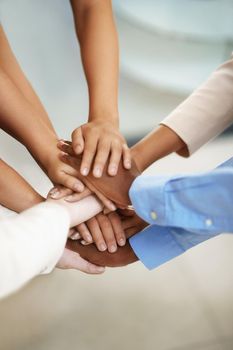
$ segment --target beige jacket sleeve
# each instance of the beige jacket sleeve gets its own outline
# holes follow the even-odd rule
[[[49,272],[53,269],[63,252],[67,237],[70,221],[68,213],[62,206],[55,204],[46,202],[38,205],[21,213],[8,218],[0,220],[0,298],[16,290],[32,278],[41,273]]]
[[[228,61],[226,62],[213,72],[207,81],[198,88],[166,118],[160,123],[174,130],[186,144],[188,149],[183,149],[178,153],[184,156],[189,156],[209,140],[216,136],[229,126],[233,121],[233,57]]]

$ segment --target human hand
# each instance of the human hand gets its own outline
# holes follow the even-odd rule
[[[131,158],[130,151],[124,138],[120,133],[117,126],[112,123],[112,122],[100,120],[94,120],[83,125],[74,130],[72,134],[72,146],[75,154],[78,155],[83,154],[80,170],[81,174],[84,176],[88,175],[89,171],[93,168],[93,175],[98,178],[102,176],[104,167],[108,162],[108,169],[107,171],[110,176],[115,176],[117,173],[120,160],[123,158],[123,164],[126,170],[131,168]]]
[[[85,186],[84,185],[81,180],[77,177],[78,173],[73,167],[61,161],[59,157],[59,151],[57,148],[57,144],[56,147],[54,151],[50,151],[50,155],[47,158],[47,160],[45,166],[44,164],[46,173],[54,185],[61,185],[71,190],[71,191],[80,192],[84,191]],[[58,188],[56,192],[55,189],[52,195],[53,198],[60,198],[59,195],[59,190]]]
[[[75,269],[84,272],[88,274],[99,274],[103,273],[106,269],[102,266],[99,266],[92,263],[88,261],[81,257],[79,253],[65,248],[62,256],[59,260],[56,266],[57,267],[61,269]]]
[[[81,223],[86,221],[93,217],[99,213],[103,210],[103,206],[101,202],[93,195],[89,195],[89,196],[84,198],[77,202],[70,202],[66,201],[66,197],[64,197],[60,199],[52,199],[51,197],[47,197],[47,201],[62,206],[67,212],[69,216],[69,219],[70,227],[73,227],[80,224]]]
[[[113,212],[106,215],[99,214],[86,222],[79,225],[75,228],[77,230],[72,235],[72,239],[82,239],[81,243],[85,245],[90,244],[94,242],[100,251],[105,251],[107,248],[110,253],[114,253],[117,249],[117,244],[122,247],[126,242],[126,238],[128,238],[144,229],[149,224],[139,217],[138,217],[134,210],[118,210],[117,212]]]
[[[128,192],[131,185],[134,180],[139,174],[139,172],[134,161],[132,161],[131,169],[127,170],[124,169],[122,162],[119,163],[117,175],[113,177],[108,175],[106,167],[104,169],[102,178],[95,178],[91,172],[88,176],[84,176],[79,172],[78,176],[81,181],[85,183],[88,188],[92,191],[102,200],[100,196],[101,195],[107,198],[115,203],[117,207],[122,208],[127,208],[131,203]],[[64,142],[59,142],[58,147],[62,152],[60,156],[60,159],[69,165],[73,167],[77,171],[79,171],[82,160],[81,156],[75,156],[71,143],[62,141]],[[108,207],[106,203],[103,201],[104,205]],[[114,209],[108,208],[113,211],[116,207]]]
[[[76,227],[77,233],[72,234],[72,239],[82,239],[82,244],[86,244],[95,243],[99,251],[105,251],[107,248],[110,253],[114,253],[117,249],[117,245],[124,246],[126,242],[126,239],[124,231],[122,227],[120,216],[115,212],[112,212],[106,215],[101,213],[81,224]]]
[[[72,241],[74,240],[68,240],[67,243],[66,248],[79,254],[84,259],[92,263],[100,266],[117,267],[124,266],[132,263],[138,260],[138,259],[130,245],[128,241],[123,247],[119,247],[117,251],[113,254],[108,252],[107,250],[103,252],[98,251],[98,250],[94,244],[92,244],[85,246],[81,244],[78,240]]]

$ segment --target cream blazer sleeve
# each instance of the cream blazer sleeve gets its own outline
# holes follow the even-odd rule
[[[208,141],[219,134],[233,122],[233,55],[230,60],[226,62],[213,72],[206,82],[205,82],[198,88],[166,118],[160,123],[167,126],[177,133],[186,144],[188,149],[183,149],[179,154],[186,156],[190,155]]]
[[[68,213],[61,205],[46,202],[38,205],[12,217],[0,220],[0,298],[16,290],[32,278],[39,274],[49,272],[53,269],[63,252],[67,237],[70,221]]]

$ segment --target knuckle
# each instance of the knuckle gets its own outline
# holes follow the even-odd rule
[[[75,138],[79,137],[81,133],[81,128],[78,128],[74,130],[71,134],[72,139]]]

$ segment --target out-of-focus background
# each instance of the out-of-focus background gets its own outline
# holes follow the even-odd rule
[[[103,276],[93,277],[74,271],[55,271],[50,275],[37,278],[16,294],[0,302],[0,350],[61,350],[69,348],[84,350],[130,349],[139,350],[229,350],[233,349],[233,236],[229,234],[224,234],[191,250],[180,257],[151,272],[147,271],[140,262],[124,268],[108,270]],[[229,57],[233,47],[233,0],[133,0],[115,0],[114,7],[121,46],[120,106],[122,131],[131,143],[153,128],[220,64]],[[72,130],[86,120],[88,104],[86,83],[83,74],[70,6],[68,0],[1,0],[0,5],[0,18],[15,53],[26,74],[43,102],[60,136],[69,138]],[[188,160],[173,154],[147,169],[149,174],[186,172],[208,170],[231,156],[233,135],[229,132],[205,146]],[[22,146],[1,132],[0,137],[0,152],[2,157],[20,171],[36,189],[45,194],[51,185]]]

